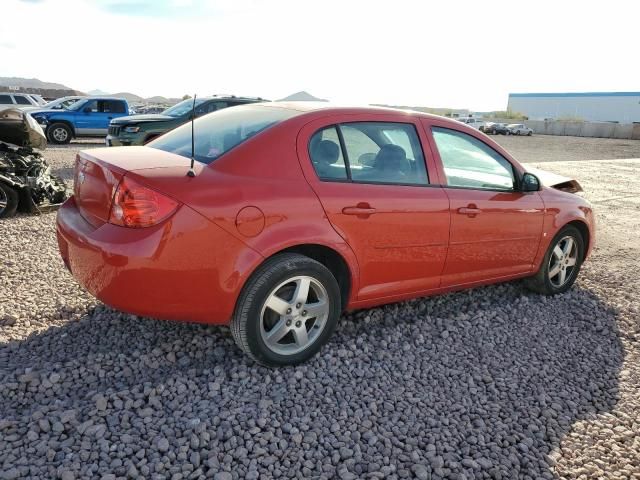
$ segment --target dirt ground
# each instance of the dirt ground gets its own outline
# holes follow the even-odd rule
[[[566,136],[534,135],[530,137],[526,136],[515,136],[493,135],[490,137],[501,145],[515,157],[519,162],[547,162],[634,158],[640,158],[640,140],[635,140],[578,137]]]

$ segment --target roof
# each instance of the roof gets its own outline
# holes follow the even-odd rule
[[[569,92],[565,93],[510,93],[508,97],[532,97],[546,98],[579,97],[640,97],[640,92]]]
[[[392,113],[425,118],[433,118],[441,120],[449,121],[456,124],[460,124],[456,119],[444,117],[419,111],[368,105],[343,105],[320,101],[316,102],[306,101],[287,101],[285,102],[277,101],[254,104],[252,105],[268,108],[281,108],[300,112],[299,117],[303,114],[311,114],[314,112],[321,112],[325,114],[376,114]]]

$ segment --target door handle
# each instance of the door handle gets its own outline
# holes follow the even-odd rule
[[[111,117],[106,117],[110,120],[114,118],[113,117],[109,116]]]
[[[343,214],[348,215],[368,216],[375,213],[376,209],[371,207],[368,203],[359,203],[355,206],[343,207],[342,212]]]
[[[473,204],[471,204],[466,207],[464,207],[458,208],[457,212],[460,214],[467,215],[472,218],[476,216],[477,214],[481,213],[481,209],[477,208],[477,206]]]

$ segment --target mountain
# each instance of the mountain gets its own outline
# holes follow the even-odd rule
[[[13,77],[0,77],[0,85],[8,87],[18,87],[21,89],[39,89],[62,90],[72,90],[71,88],[61,84],[49,82],[45,82],[35,78],[27,79],[29,78]]]
[[[109,93],[99,89],[95,89],[88,92],[88,95],[95,96],[101,96],[110,95]]]
[[[58,83],[49,82],[45,82],[35,78],[7,77],[0,77],[0,91],[9,90],[13,91],[38,94],[47,99],[53,99],[73,95],[85,95],[84,93]]]
[[[109,96],[113,97],[122,98],[126,99],[129,103],[137,103],[141,102],[144,103],[145,99],[144,98],[129,92],[120,92],[118,93],[110,94]]]
[[[305,91],[302,91],[295,93],[281,99],[278,101],[317,101],[326,102],[329,100],[319,98],[312,95]]]

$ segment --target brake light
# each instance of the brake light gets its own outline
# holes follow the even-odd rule
[[[178,202],[156,191],[141,185],[131,179],[124,177],[120,182],[115,192],[110,214],[109,223],[126,227],[138,228],[156,225],[174,213],[179,206]]]

